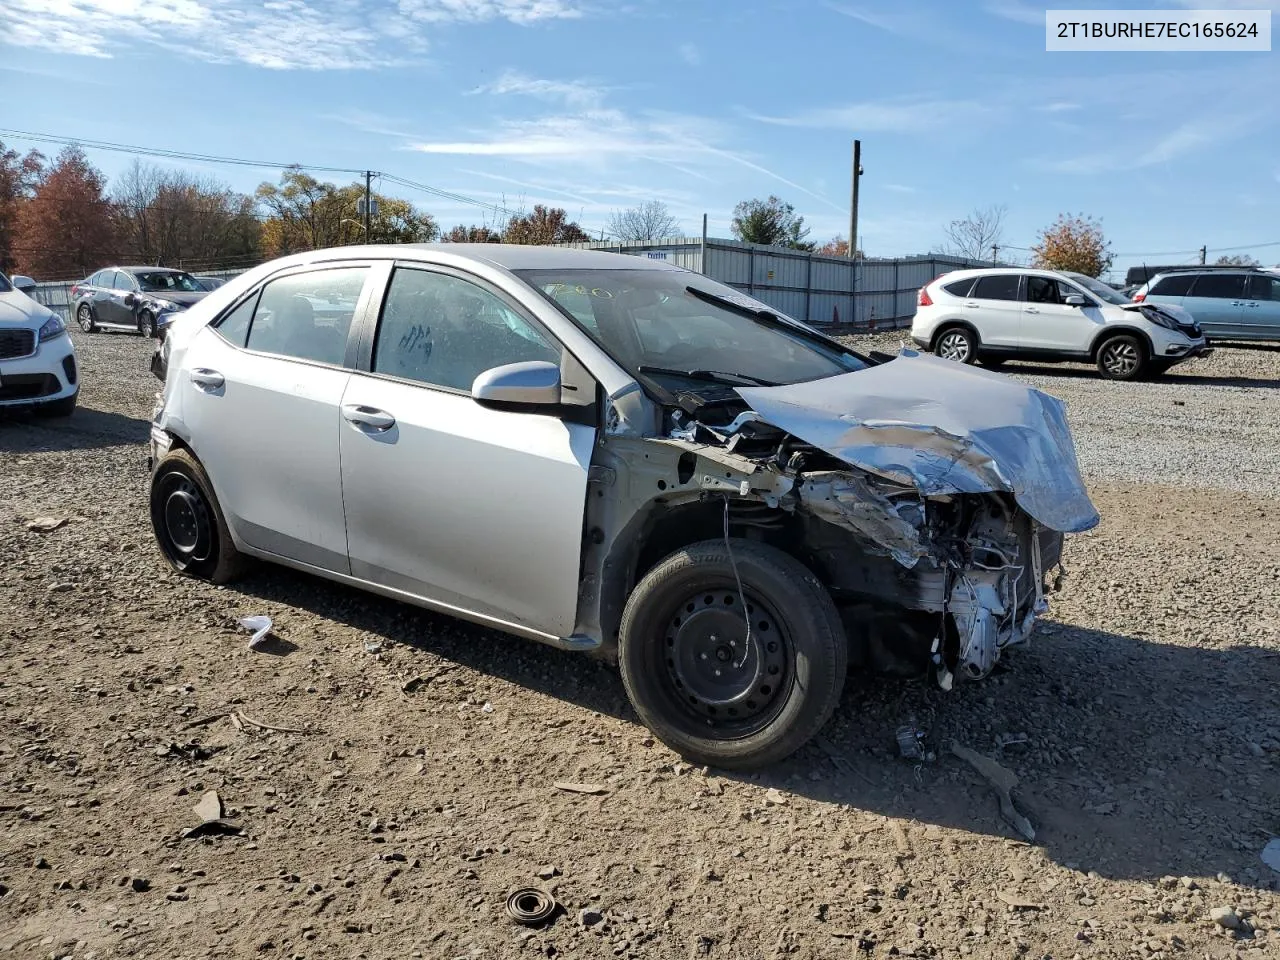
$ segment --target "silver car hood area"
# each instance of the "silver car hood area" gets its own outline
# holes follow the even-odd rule
[[[736,391],[764,421],[855,467],[898,484],[915,488],[925,497],[1007,491],[1025,512],[1045,527],[1065,533],[1081,532],[1096,526],[1100,518],[1084,487],[1062,402],[1004,376],[906,350],[898,358],[875,367],[826,379],[776,387],[741,387]]]

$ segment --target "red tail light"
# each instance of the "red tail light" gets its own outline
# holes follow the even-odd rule
[[[74,298],[78,295],[78,284],[73,284],[70,290],[70,296]]]
[[[1138,293],[1134,295],[1133,300],[1135,302],[1143,302],[1148,294],[1145,293]]]
[[[921,287],[918,293],[918,306],[932,306],[933,302],[928,293],[927,287]]]

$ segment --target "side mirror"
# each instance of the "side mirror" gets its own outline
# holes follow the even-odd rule
[[[473,382],[471,393],[474,400],[480,404],[502,408],[545,407],[559,405],[561,401],[561,382],[559,366],[546,361],[527,361],[500,366],[483,372],[477,376]]]
[[[125,294],[123,301],[126,306],[133,306],[136,302],[136,296],[131,292]]]
[[[1082,295],[1076,294],[1068,294],[1064,299],[1064,304],[1069,306],[1082,307],[1087,306],[1087,301]]]
[[[23,275],[15,275],[11,277],[11,282],[14,287],[25,294],[30,295],[37,287],[36,281],[31,277]]]

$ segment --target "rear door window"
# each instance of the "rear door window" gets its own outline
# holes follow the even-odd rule
[[[1013,301],[1018,300],[1020,276],[1015,274],[1001,274],[979,277],[970,296],[977,299]]]
[[[974,278],[970,277],[943,285],[943,289],[952,296],[961,297],[967,297],[974,283]]]
[[[1179,297],[1186,296],[1196,278],[1196,274],[1179,274],[1161,278],[1149,289],[1148,294],[1154,296]]]
[[[1249,294],[1251,300],[1280,301],[1280,277],[1260,274],[1255,274],[1250,277],[1249,286]]]
[[[1191,290],[1190,296],[1201,298],[1224,299],[1240,299],[1244,298],[1246,274],[1228,274],[1206,273],[1198,276]]]
[[[344,364],[350,325],[370,269],[362,266],[319,270],[288,275],[269,282],[263,287],[248,331],[247,348],[251,350],[336,366]]]

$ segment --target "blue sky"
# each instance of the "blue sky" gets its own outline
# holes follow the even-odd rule
[[[561,206],[595,232],[612,211],[654,198],[664,201],[692,236],[706,211],[712,235],[727,236],[734,203],[774,192],[795,205],[819,242],[846,231],[851,139],[861,137],[864,154],[860,233],[867,254],[889,256],[941,248],[946,222],[990,203],[1009,207],[1005,243],[1026,248],[1060,211],[1099,217],[1115,251],[1178,262],[1205,243],[1211,251],[1280,240],[1280,63],[1272,53],[1046,53],[1043,6],[1020,0],[969,2],[842,0],[253,0],[0,0],[4,127],[203,153],[380,170],[510,208],[542,202]],[[416,201],[447,226],[485,221],[486,211],[386,183],[384,190]],[[269,170],[185,163],[245,191],[278,174]],[[1141,3],[1110,5],[1280,9],[1280,0]],[[124,154],[90,151],[91,160],[112,176],[133,161]],[[1279,244],[1247,250],[1267,263],[1280,263]],[[1121,255],[1120,268],[1145,258]]]

